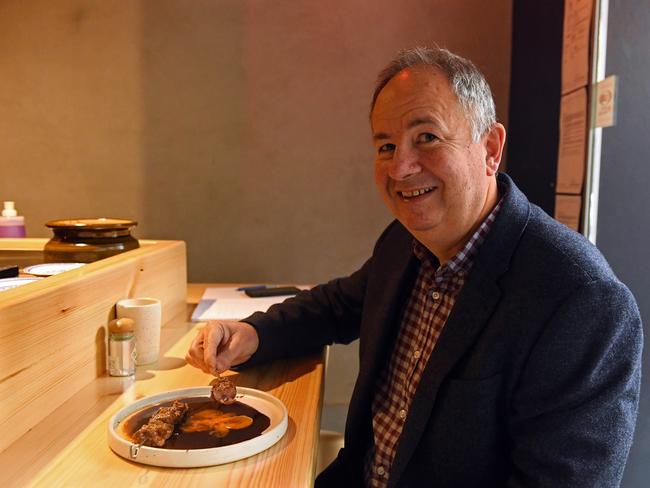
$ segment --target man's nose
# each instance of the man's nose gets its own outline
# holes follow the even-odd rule
[[[395,180],[402,180],[420,172],[421,168],[418,163],[419,159],[417,151],[407,145],[400,145],[395,150],[389,168],[389,176]]]

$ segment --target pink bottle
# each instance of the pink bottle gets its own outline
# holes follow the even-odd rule
[[[4,201],[3,208],[0,218],[0,238],[7,237],[25,237],[26,233],[25,234],[24,216],[18,216],[13,201]]]

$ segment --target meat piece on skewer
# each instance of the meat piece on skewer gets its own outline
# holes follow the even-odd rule
[[[163,422],[174,425],[180,423],[183,419],[185,415],[189,408],[187,404],[177,400],[169,407],[162,407],[152,416],[150,420],[162,421]]]
[[[223,378],[218,375],[217,380],[212,389],[212,398],[218,403],[226,405],[231,404],[235,402],[237,392],[235,384],[228,378]]]
[[[139,444],[147,446],[162,447],[168,438],[172,435],[175,426],[161,421],[151,420],[135,432],[133,436],[134,440]]]
[[[173,434],[175,426],[183,420],[189,408],[187,404],[179,401],[174,401],[171,407],[162,407],[151,417],[147,423],[139,428],[133,435],[134,440],[139,444],[147,446],[162,447],[168,438]]]

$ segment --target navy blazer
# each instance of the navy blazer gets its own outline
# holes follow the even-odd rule
[[[632,439],[639,397],[642,328],[638,308],[629,290],[617,279],[601,254],[584,237],[552,219],[529,201],[506,175],[499,175],[499,187],[505,201],[478,255],[430,357],[408,414],[389,475],[389,486],[482,487],[488,486],[613,487],[619,484]],[[359,373],[350,404],[343,448],[336,459],[316,480],[316,486],[358,486],[362,484],[363,460],[372,439],[371,406],[380,371],[390,357],[403,310],[417,274],[418,261],[412,253],[412,236],[396,220],[382,234],[370,259],[353,275],[329,282],[246,319],[257,329],[261,344],[249,364],[311,352],[333,342],[347,343],[360,337]]]

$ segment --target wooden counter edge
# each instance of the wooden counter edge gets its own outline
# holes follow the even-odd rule
[[[129,379],[114,378],[103,376],[86,386],[52,413],[47,420],[41,422],[2,452],[0,452],[0,485],[5,486],[24,486],[40,476],[45,469],[64,453],[69,445],[78,437],[100,416],[117,408],[114,404],[129,386]],[[188,302],[186,315],[174,317],[164,325],[161,336],[161,351],[166,351],[197,324],[189,322],[188,318],[193,308],[193,303],[197,303],[203,289],[209,284],[188,284],[187,293]],[[318,384],[319,395],[317,407],[310,430],[314,431],[309,448],[311,463],[304,468],[309,471],[312,483],[315,476],[319,431],[323,399],[325,356],[324,350],[320,355],[313,356],[306,361],[316,367],[315,374]]]

